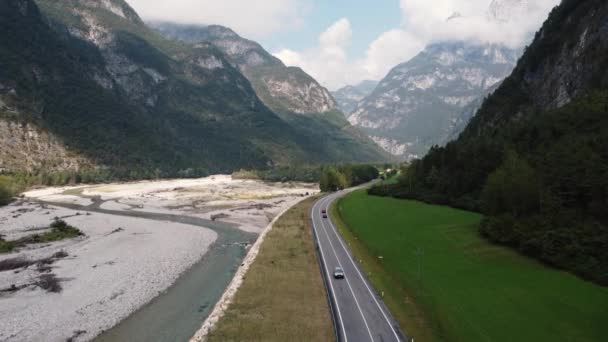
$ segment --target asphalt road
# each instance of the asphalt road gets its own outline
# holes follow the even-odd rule
[[[339,341],[408,341],[407,337],[402,333],[382,301],[366,278],[358,263],[352,255],[346,243],[339,234],[330,218],[323,218],[322,210],[327,210],[334,200],[345,194],[345,192],[337,192],[318,200],[312,208],[311,216],[322,264],[321,266],[326,276],[329,293],[336,319],[336,327]],[[334,269],[339,266],[344,270],[345,279],[333,279]]]

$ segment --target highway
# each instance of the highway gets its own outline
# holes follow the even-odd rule
[[[328,195],[318,200],[311,209],[311,219],[317,242],[317,247],[320,258],[322,271],[325,277],[333,312],[338,340],[346,342],[365,341],[409,341],[405,335],[399,328],[382,301],[366,278],[358,263],[351,253],[346,243],[339,234],[330,217],[323,218],[322,210],[328,210],[332,202],[347,192],[343,191]],[[345,279],[334,279],[333,275],[334,269],[339,266],[344,270]]]

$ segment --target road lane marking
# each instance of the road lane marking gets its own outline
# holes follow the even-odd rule
[[[356,295],[349,281],[347,276],[345,275],[344,279],[345,279],[352,295],[355,301],[357,307],[363,319],[364,323],[369,335],[372,342],[374,341],[373,335],[370,329],[364,314],[362,310]],[[326,225],[324,220],[322,220],[322,225],[326,236],[340,267],[344,269],[335,248],[327,231]],[[327,211],[327,206],[326,209]]]
[[[351,262],[368,291],[376,304],[378,308],[381,312],[387,323],[391,329],[398,342],[400,339],[397,333],[391,323],[388,317],[380,305],[376,297],[368,285],[358,268],[347,249],[339,235],[338,236],[337,230],[333,224],[330,217],[329,221],[333,231],[346,253]],[[335,198],[331,200],[328,206],[329,207]],[[329,219],[329,214],[328,217]]]
[[[322,245],[319,239],[319,234],[315,223],[315,219],[314,215],[317,210],[316,207],[324,199],[321,199],[314,204],[312,210],[311,217],[313,225],[313,229],[315,230],[315,234],[321,255],[322,259],[323,265],[326,271],[327,280],[330,286],[333,298],[337,308],[338,316],[342,330],[345,342],[349,341],[348,340],[345,328],[341,314],[339,304],[330,278],[329,277],[330,273],[327,267],[326,260],[324,254]],[[320,216],[319,214],[320,219],[322,219]]]

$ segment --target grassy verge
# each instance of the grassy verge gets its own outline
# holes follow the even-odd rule
[[[309,199],[287,211],[276,223],[272,231],[267,235],[258,255],[248,272],[232,303],[223,317],[209,335],[208,341],[334,341],[334,333],[329,308],[319,267],[317,262],[310,223],[310,208],[315,199]]]
[[[608,289],[582,280],[568,273],[547,267],[506,248],[490,244],[478,235],[477,228],[480,218],[479,214],[438,206],[433,206],[417,202],[369,196],[363,191],[357,191],[339,201],[332,210],[332,214],[339,222],[339,228],[349,243],[379,292],[384,292],[385,301],[404,329],[418,341],[548,341],[599,341],[605,339],[604,328],[608,323]]]

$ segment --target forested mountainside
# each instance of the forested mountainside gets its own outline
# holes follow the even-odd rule
[[[87,0],[52,1],[48,0],[8,0],[0,2],[0,27],[3,33],[0,38],[0,98],[3,110],[1,120],[3,125],[25,125],[45,139],[44,143],[66,151],[71,159],[64,162],[37,161],[23,165],[8,162],[0,167],[14,171],[56,165],[60,169],[94,165],[129,177],[195,175],[213,172],[227,172],[240,168],[262,168],[285,163],[304,163],[382,159],[382,155],[372,148],[361,154],[355,153],[353,140],[344,139],[332,150],[272,112],[258,97],[250,83],[222,52],[211,44],[190,45],[167,39],[147,27],[134,11],[122,0],[91,1]]]
[[[350,125],[338,108],[336,103],[330,92],[299,67],[287,67],[278,59],[265,50],[260,44],[242,37],[229,28],[217,25],[202,26],[198,25],[185,25],[163,22],[153,22],[149,24],[168,38],[177,39],[196,46],[210,42],[225,54],[233,66],[241,71],[251,83],[256,93],[263,102],[267,106],[297,130],[301,131],[323,146],[333,158],[340,160],[342,154],[355,155],[357,160],[367,160],[390,159],[389,155],[384,152],[365,135]]]
[[[480,231],[491,240],[513,246],[525,253],[604,284],[608,284],[608,4],[601,0],[565,0],[553,10],[513,72],[485,102],[460,137],[446,146],[433,148],[426,157],[413,163],[397,186],[375,188],[373,193],[420,199],[430,202],[482,210],[487,216]]]

